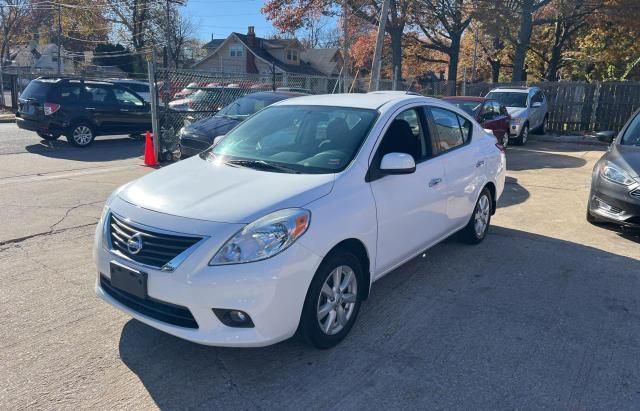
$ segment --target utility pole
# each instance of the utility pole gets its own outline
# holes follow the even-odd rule
[[[166,10],[165,8],[166,16],[166,33],[165,56],[165,68],[169,68],[170,64],[171,44],[171,39],[170,16],[170,6],[171,0],[166,0]]]
[[[478,42],[479,44],[477,25],[476,26],[473,30],[474,34],[474,43],[473,60],[472,65],[471,82],[473,83],[476,76],[477,64],[477,56]]]
[[[343,11],[342,15],[343,21],[343,64],[344,68],[343,72],[344,84],[343,92],[347,93],[349,89],[350,63],[350,48],[349,25],[349,6],[347,0],[343,0]]]
[[[62,30],[61,21],[61,5],[60,0],[59,0],[57,4],[58,23],[57,42],[57,72],[59,76],[61,73],[61,34]]]
[[[381,56],[387,18],[390,5],[390,0],[384,0],[381,12],[379,24],[375,49],[373,58],[371,76],[369,86],[369,91],[373,91],[378,90],[380,77],[381,63]]]

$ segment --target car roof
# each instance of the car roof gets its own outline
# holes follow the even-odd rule
[[[426,102],[431,101],[436,102],[440,100],[422,96],[415,93],[410,93],[399,91],[385,91],[384,92],[354,93],[312,95],[284,100],[274,104],[281,105],[303,105],[347,107],[369,109],[377,109],[386,104],[392,102],[406,101],[414,100],[419,97]]]
[[[110,80],[107,80],[114,83],[125,83],[134,84],[149,85],[149,83],[145,81],[138,80],[132,79],[114,79]]]
[[[536,90],[540,88],[534,86],[530,87],[520,86],[505,86],[503,87],[498,87],[491,90],[490,92],[502,92],[527,93],[532,90]]]
[[[486,97],[465,96],[451,96],[449,97],[442,97],[442,100],[447,101],[462,101],[479,102],[483,102],[490,99],[484,98]]]
[[[307,96],[310,94],[298,92],[282,91],[258,91],[260,92],[256,92],[245,95],[248,96],[269,96],[287,98]]]

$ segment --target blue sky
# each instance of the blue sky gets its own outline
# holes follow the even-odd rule
[[[186,7],[183,8],[183,12],[191,18],[197,30],[197,37],[203,40],[207,41],[211,39],[212,34],[217,38],[226,38],[230,32],[235,32],[246,33],[248,25],[252,25],[256,27],[256,35],[261,37],[273,33],[275,30],[260,12],[260,8],[264,5],[264,1],[258,0],[188,0]]]

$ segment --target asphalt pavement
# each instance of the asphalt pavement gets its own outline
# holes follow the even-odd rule
[[[317,351],[294,339],[270,347],[257,349],[223,349],[196,345],[156,331],[102,303],[93,294],[95,274],[91,253],[95,224],[107,195],[117,186],[152,170],[141,165],[142,142],[123,137],[99,140],[89,149],[70,148],[63,139],[50,145],[9,125],[0,125],[0,321],[0,409],[355,409],[494,409],[498,408],[637,409],[640,399],[640,238],[635,234],[588,225],[584,218],[591,168],[602,152],[602,147],[532,141],[528,146],[508,149],[508,184],[486,241],[473,247],[449,239],[376,282],[348,339],[332,350]]]

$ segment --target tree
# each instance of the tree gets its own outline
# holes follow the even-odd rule
[[[357,17],[360,21],[368,24],[372,27],[378,27],[382,4],[382,0],[267,0],[261,11],[279,29],[284,32],[290,32],[305,27],[309,27],[310,23],[320,15],[329,16],[335,16],[339,14],[339,6],[348,7],[351,15]],[[397,80],[401,80],[402,72],[402,42],[404,30],[412,18],[414,0],[391,0],[389,14],[385,29],[391,40],[390,44],[392,52],[391,64],[393,68],[397,67]]]
[[[448,67],[448,79],[453,81],[457,80],[459,57],[462,37],[472,20],[472,14],[465,10],[465,6],[470,5],[463,0],[419,0],[415,12],[416,23],[420,28],[427,40],[422,44],[425,48],[437,51],[448,56],[449,60]]]
[[[518,35],[514,45],[513,69],[512,82],[519,82],[524,80],[525,58],[530,45],[531,38],[534,25],[542,24],[546,21],[542,20],[534,21],[533,15],[543,7],[551,2],[551,0],[520,0],[517,9],[520,15],[520,21]]]
[[[130,51],[130,50],[119,44],[105,43],[107,44],[100,44],[95,47],[94,54],[93,63],[102,66],[116,66],[128,73],[134,72],[134,58]]]
[[[25,24],[28,13],[28,0],[2,0],[0,3],[0,15],[1,33],[2,37],[0,45],[0,66],[9,56],[9,46]]]
[[[148,51],[145,47],[149,39],[150,33],[148,32],[150,17],[154,8],[161,7],[160,4],[151,0],[105,0],[107,6],[109,10],[109,20],[119,26],[126,35],[126,39],[127,43],[131,44],[136,54],[136,70],[142,71],[144,67],[144,63],[141,56]]]
[[[556,81],[560,79],[560,70],[571,62],[563,56],[575,39],[577,35],[587,24],[597,10],[603,7],[603,3],[592,0],[557,0],[541,11],[541,17],[550,20],[551,24],[542,26],[538,33],[533,34],[536,40],[530,49],[533,54],[532,59],[538,63],[538,78],[549,81]]]

